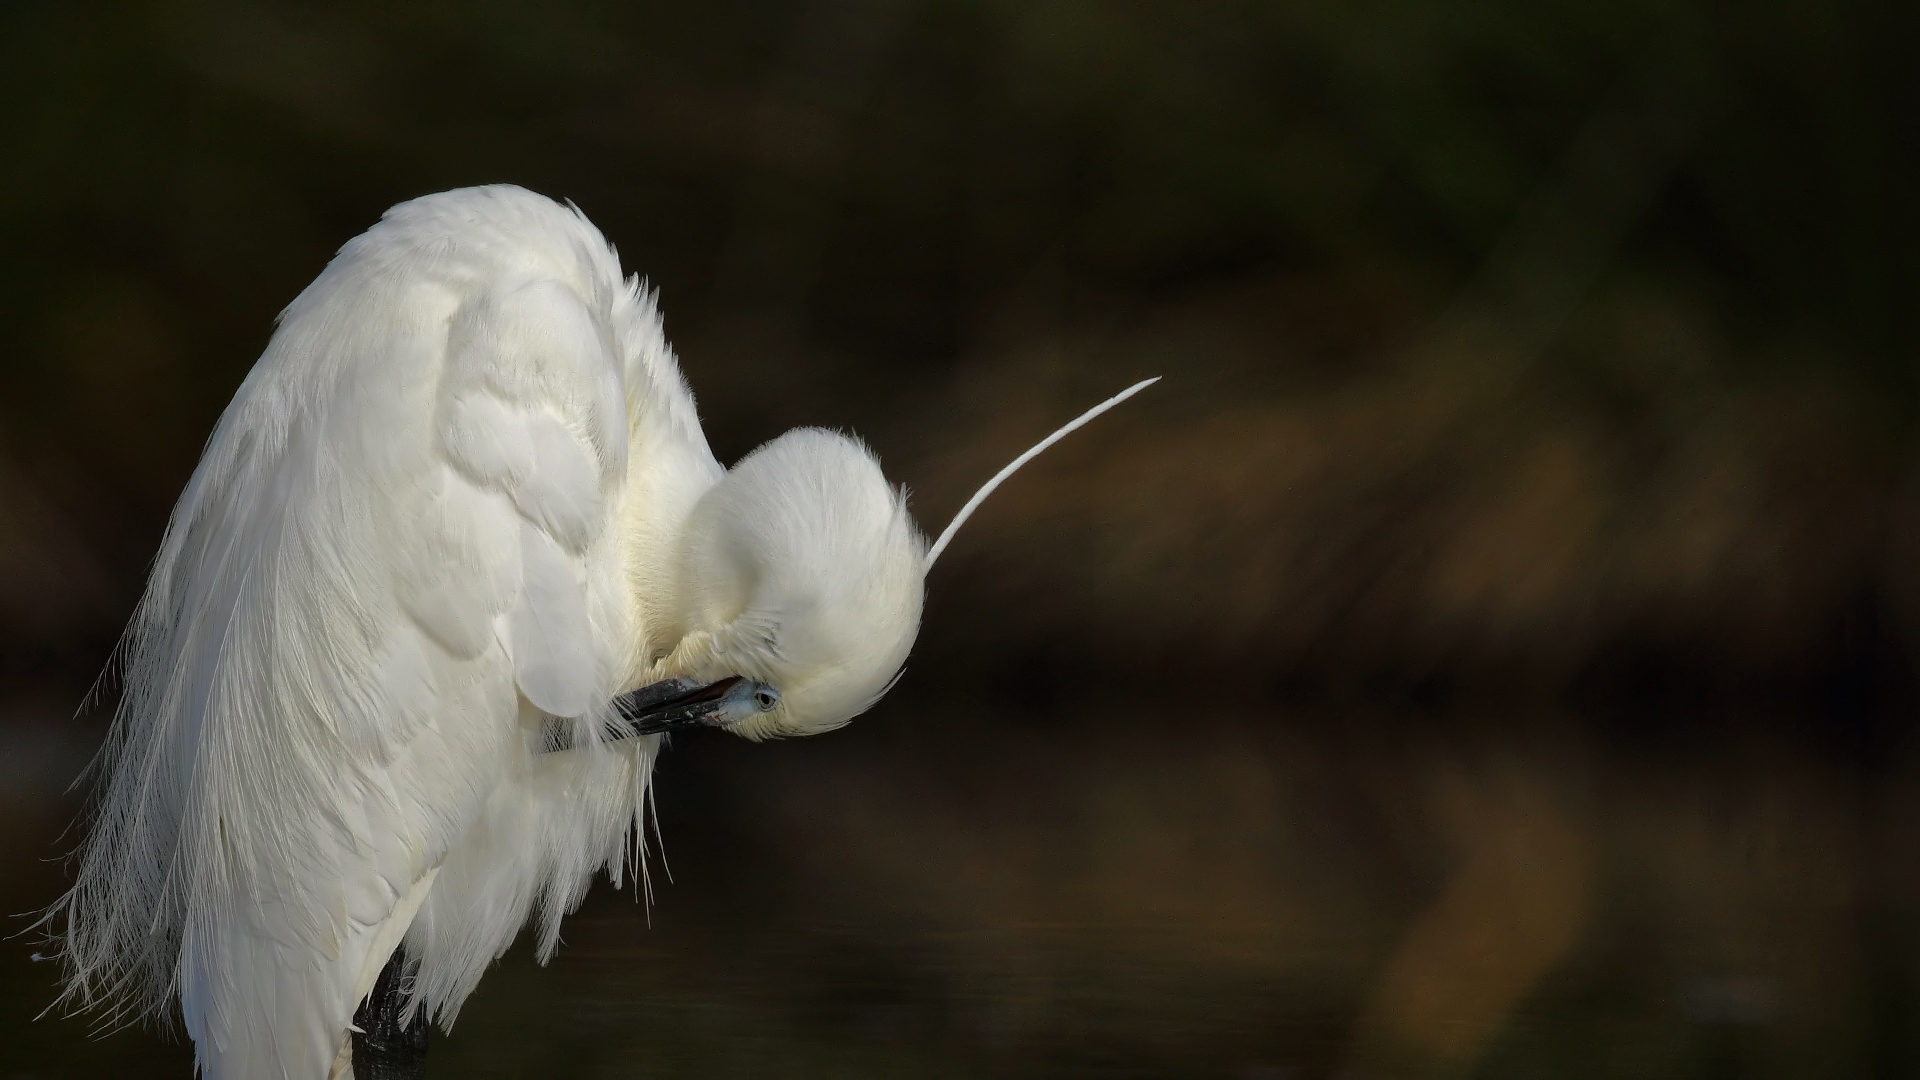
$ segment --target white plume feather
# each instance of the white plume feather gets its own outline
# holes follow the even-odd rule
[[[956,514],[929,549],[924,562],[929,569],[948,545],[961,526],[996,488],[1019,469],[1057,442],[1107,411],[1158,381],[1159,376],[1140,381],[1083,413],[1014,459],[981,486]]]

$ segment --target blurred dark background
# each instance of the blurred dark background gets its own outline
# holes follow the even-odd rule
[[[932,533],[991,469],[1088,404],[1147,374],[1165,382],[1042,458],[989,503],[932,575],[926,625],[906,679],[875,712],[831,737],[770,747],[687,739],[657,774],[672,882],[647,912],[605,888],[575,918],[552,967],[512,952],[433,1051],[437,1076],[1900,1077],[1920,1071],[1920,772],[1912,720],[1920,642],[1920,463],[1914,443],[1920,271],[1920,9],[1894,0],[1307,2],[877,0],[306,5],[18,2],[0,13],[0,901],[20,913],[59,895],[82,769],[112,704],[82,712],[201,444],[288,300],[389,204],[446,187],[508,181],[576,202],[653,285],[723,461],[797,423],[849,428],[872,442]],[[0,1072],[19,1077],[189,1075],[179,1036],[40,1018],[55,976],[26,936],[0,945]]]

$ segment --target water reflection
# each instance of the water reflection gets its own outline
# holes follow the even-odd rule
[[[1701,753],[1666,753],[1657,764],[1547,720],[1414,727],[1392,716],[1275,716],[1169,734],[1125,717],[1040,731],[1002,724],[990,745],[965,738],[972,716],[905,697],[862,724],[823,740],[759,747],[701,738],[674,748],[661,772],[662,814],[673,875],[649,913],[604,887],[569,924],[560,958],[543,970],[517,950],[489,977],[434,1053],[436,1075],[505,1076],[1782,1076],[1894,1070],[1911,1060],[1911,874],[1891,859],[1911,847],[1914,802],[1904,781],[1760,732]],[[149,1037],[130,1033],[87,1045],[72,1020],[25,1025],[28,1004],[46,999],[43,969],[7,963],[2,1040],[26,1050],[18,1065],[42,1077],[185,1068],[180,1047],[149,1058]],[[25,881],[53,882],[42,867],[6,889],[17,910]],[[28,844],[14,831],[8,865],[24,868]]]

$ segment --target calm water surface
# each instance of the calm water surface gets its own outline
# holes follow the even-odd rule
[[[1434,726],[1401,718],[1279,717],[1169,735],[1124,722],[1112,739],[1078,727],[1025,735],[1003,723],[990,748],[966,737],[968,716],[956,710],[906,722],[910,704],[828,738],[768,747],[695,739],[673,748],[660,771],[661,814],[673,881],[656,861],[652,908],[603,886],[570,921],[559,958],[542,969],[519,947],[503,960],[432,1051],[435,1076],[896,1077],[1746,1076],[1909,1075],[1917,1060],[1912,853],[1920,804],[1900,768],[1756,730],[1634,752],[1545,720]],[[20,1076],[189,1075],[186,1050],[139,1031],[90,1041],[80,1021],[29,1018],[47,1000],[49,972],[12,941],[0,985],[0,1031]],[[7,819],[8,901],[19,911],[57,891],[61,868],[32,857],[50,851],[66,805],[44,792],[15,799]]]

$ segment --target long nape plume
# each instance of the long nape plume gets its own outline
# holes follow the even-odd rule
[[[981,486],[957,513],[930,548],[925,558],[925,567],[930,569],[960,527],[997,487],[1021,467],[1069,434],[1157,381],[1161,377],[1153,377],[1137,383],[1088,410],[1017,457]]]

